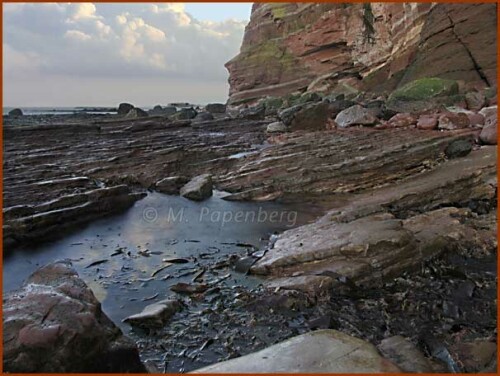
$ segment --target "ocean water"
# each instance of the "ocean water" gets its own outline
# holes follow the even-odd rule
[[[24,115],[70,115],[83,112],[95,114],[111,114],[116,112],[109,110],[112,108],[104,108],[92,107],[87,107],[20,107]],[[3,107],[3,116],[7,115],[14,107]]]

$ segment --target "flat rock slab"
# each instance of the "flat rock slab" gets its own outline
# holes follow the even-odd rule
[[[400,369],[390,361],[382,357],[373,345],[362,340],[334,330],[320,330],[298,336],[272,346],[261,351],[199,369],[192,373],[401,373]]]
[[[3,364],[5,372],[24,373],[53,372],[57,373],[114,372],[118,373],[145,372],[135,344],[123,334],[101,310],[101,305],[92,292],[79,277],[69,262],[61,261],[44,266],[31,275],[20,290],[6,294],[3,299],[3,341],[4,351]]]
[[[416,247],[415,241],[411,233],[402,227],[401,222],[389,214],[376,214],[347,223],[319,222],[289,230],[282,234],[276,242],[273,249],[268,251],[251,269],[255,274],[280,274],[289,275],[306,270],[322,272],[325,268],[324,262],[328,263],[327,270],[352,278],[358,278],[372,272],[384,258],[390,255],[390,263],[395,263],[407,257],[406,253],[413,253]]]
[[[135,326],[150,328],[158,327],[162,327],[175,313],[181,309],[181,305],[179,301],[172,299],[168,299],[146,306],[140,313],[132,315],[124,319],[123,321]]]
[[[185,185],[181,188],[180,193],[183,197],[193,200],[197,201],[201,201],[211,196],[212,196],[212,189],[213,185],[212,182],[212,178],[210,174],[203,174],[195,177]]]
[[[267,274],[275,276],[287,276],[297,281],[283,278],[272,281],[271,286],[304,291],[303,275],[327,276],[332,275],[345,277],[361,283],[383,282],[386,278],[396,276],[403,271],[408,270],[426,260],[447,251],[462,247],[470,247],[484,249],[495,247],[494,241],[495,237],[494,231],[483,229],[477,229],[464,223],[473,216],[469,209],[450,207],[435,210],[411,217],[405,220],[400,220],[388,213],[374,214],[345,223],[339,223],[332,221],[321,221],[287,231],[281,235],[271,250],[250,269],[254,274]],[[312,291],[316,291],[311,284]]]

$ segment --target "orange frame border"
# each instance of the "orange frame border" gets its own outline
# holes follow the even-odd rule
[[[343,1],[345,2],[357,3],[376,2],[405,3],[413,2],[424,3],[429,3],[433,2],[438,3],[497,3],[497,38],[500,33],[500,25],[498,21],[500,14],[499,0],[485,0],[481,1],[467,0],[457,0],[453,1],[445,0],[420,0],[416,1],[386,0],[371,1],[355,0]],[[0,215],[0,232],[2,239],[2,243],[0,243],[0,294],[3,299],[3,212]],[[0,34],[3,42],[3,3],[43,3],[48,1],[35,0],[29,1],[16,0],[6,1],[0,0]],[[228,0],[206,1],[192,1],[188,0],[183,2],[198,3],[242,3],[265,2],[271,2],[259,0],[255,1],[234,1]],[[164,3],[156,0],[152,1],[131,1],[109,0],[105,1],[99,0],[93,3]],[[3,115],[0,119],[0,160],[3,166]],[[498,245],[500,238],[498,230],[498,215],[500,211],[500,205],[497,201],[497,275],[500,264],[500,258],[498,254]],[[0,202],[3,209],[3,167],[0,171],[0,178],[2,183],[0,185]],[[73,375],[91,375],[108,376],[110,375],[123,376],[123,374],[117,373],[86,373],[84,374],[70,374]],[[0,91],[0,101],[3,109],[3,69],[0,78],[0,84],[2,84]],[[3,340],[0,344],[0,353],[2,360],[0,364],[0,373],[4,375],[3,368]],[[498,302],[500,295],[497,282],[497,332],[500,322],[499,315]],[[64,374],[56,373],[37,373],[35,374],[22,374],[35,376],[46,375],[60,376]],[[500,76],[498,69],[498,62],[500,58],[500,46],[497,42],[497,80]],[[326,374],[315,374],[311,373],[303,374],[295,373],[294,375],[312,376],[315,375],[322,376]],[[497,151],[497,178],[499,173],[499,166],[500,157]],[[314,1],[293,1],[275,0],[273,2],[312,2]],[[500,355],[497,342],[497,366],[500,362]],[[342,1],[316,0],[315,2],[334,2],[341,3]],[[0,53],[1,63],[3,68],[3,47]],[[423,375],[435,376],[436,375],[451,375],[447,373],[441,374],[424,374]],[[218,375],[223,376],[240,374],[205,374],[208,375]],[[0,327],[0,335],[3,339],[3,324]],[[0,318],[3,322],[3,312],[0,308]],[[77,0],[72,3],[82,3],[86,1]],[[257,376],[263,374],[244,374]],[[334,374],[340,376],[353,374]],[[480,375],[497,375],[493,373]],[[390,374],[393,375],[407,375],[405,374]],[[472,374],[457,374],[460,375],[474,375]],[[145,375],[143,374],[130,374],[133,375]],[[182,2],[174,0],[173,2]]]

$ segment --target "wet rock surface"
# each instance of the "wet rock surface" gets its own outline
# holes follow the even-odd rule
[[[18,373],[53,372],[145,372],[135,344],[121,332],[102,311],[100,304],[92,292],[79,277],[69,262],[56,262],[40,269],[27,280],[21,289],[4,295],[3,302],[3,338],[4,352],[3,365],[5,371]]]

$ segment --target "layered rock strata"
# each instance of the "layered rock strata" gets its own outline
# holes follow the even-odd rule
[[[422,77],[438,77],[456,79],[466,82],[492,86],[496,83],[496,4],[367,3],[254,3],[250,21],[246,28],[240,53],[226,64],[230,77],[230,104],[238,104],[268,96],[282,96],[299,90],[326,91],[345,90],[346,86],[372,91],[388,90]]]

